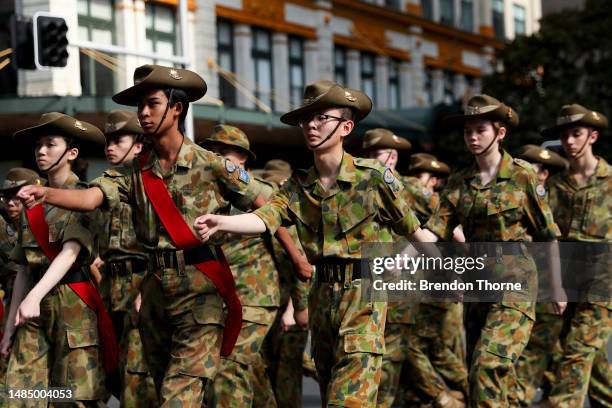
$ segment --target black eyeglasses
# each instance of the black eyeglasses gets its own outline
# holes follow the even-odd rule
[[[302,118],[298,121],[298,126],[303,126],[308,125],[312,120],[317,128],[318,127],[325,122],[331,120],[346,121],[347,119],[340,117],[324,114],[314,114],[312,115],[306,116]]]

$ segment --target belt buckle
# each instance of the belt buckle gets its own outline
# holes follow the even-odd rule
[[[158,269],[165,269],[165,263],[164,259],[163,252],[159,251],[157,252],[155,252],[156,264],[158,265],[156,265]]]

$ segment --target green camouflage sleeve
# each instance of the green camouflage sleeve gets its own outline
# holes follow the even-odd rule
[[[271,235],[274,235],[277,229],[281,226],[286,226],[292,224],[292,220],[289,216],[287,208],[290,200],[290,196],[291,192],[287,188],[291,183],[288,181],[280,190],[275,193],[267,204],[259,208],[253,212],[256,215],[264,222],[268,231]]]
[[[236,166],[230,161],[220,156],[216,155],[211,158],[211,165],[214,173],[222,185],[221,192],[229,202],[237,208],[243,211],[251,211],[253,204],[259,193],[259,188],[253,181],[250,174],[245,170]]]
[[[131,174],[125,166],[120,168],[112,168],[105,171],[103,175],[95,179],[89,183],[89,187],[96,187],[100,189],[104,195],[106,208],[117,208],[121,202],[129,202],[128,198],[131,187]]]
[[[306,309],[308,306],[308,295],[310,287],[310,281],[301,281],[295,277],[295,282],[293,286],[292,285],[291,296],[292,302],[295,310],[300,311]]]
[[[559,238],[561,235],[560,231],[554,220],[553,215],[548,202],[537,194],[536,189],[537,182],[535,173],[529,170],[525,181],[528,200],[525,209],[526,215],[530,221],[533,231],[533,235],[536,241],[550,241]]]
[[[76,217],[71,216],[69,222],[63,232],[62,243],[63,244],[69,241],[75,241],[79,243],[81,247],[77,262],[82,265],[88,265],[92,263],[96,255],[96,251],[94,251],[94,240],[88,225],[84,225],[83,218],[73,213]]]
[[[459,218],[457,212],[457,206],[459,202],[461,188],[460,181],[456,178],[451,177],[446,188],[442,192],[439,203],[429,221],[424,226],[444,241],[451,241],[453,230],[459,223]]]
[[[404,199],[404,187],[397,177],[389,177],[385,174],[382,181],[379,185],[380,210],[382,214],[382,218],[389,221],[394,232],[409,239],[415,231],[419,228],[420,223],[414,212],[410,206],[410,202]]]

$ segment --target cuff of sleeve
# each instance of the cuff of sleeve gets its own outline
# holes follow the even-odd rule
[[[294,286],[291,296],[292,302],[295,310],[300,311],[306,309],[308,306],[308,296],[310,285],[310,283],[302,281],[296,279],[297,281]]]
[[[394,224],[393,229],[396,233],[406,237],[410,237],[420,226],[420,223],[413,212],[411,211],[401,219]]]
[[[114,208],[120,204],[120,198],[119,191],[116,185],[112,182],[103,177],[101,177],[96,179],[89,183],[89,187],[95,187],[99,188],[102,192],[104,196],[106,203],[107,207],[110,209]]]
[[[434,218],[430,218],[430,219],[424,226],[424,228],[428,229],[442,240],[449,240],[449,238],[447,232],[448,227]]]
[[[265,225],[267,230],[271,235],[275,234],[277,229],[280,227],[280,223],[276,220],[274,216],[265,210],[265,207],[262,207],[252,212],[256,215],[263,221]]]
[[[551,241],[560,237],[561,235],[560,231],[557,225],[553,224],[547,228],[543,230],[540,230],[537,234],[537,238],[542,241]]]
[[[93,261],[93,240],[89,230],[78,224],[72,224],[67,226],[62,238],[62,244],[69,241],[76,241],[82,246],[78,257],[80,263],[88,265]]]

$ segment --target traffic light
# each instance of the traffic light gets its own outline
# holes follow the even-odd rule
[[[34,62],[39,70],[47,67],[65,67],[69,56],[67,35],[68,27],[64,18],[41,12],[34,14],[33,21]]]
[[[36,66],[34,62],[34,54],[33,35],[32,20],[22,16],[12,15],[10,22],[10,30],[11,46],[14,54],[13,61],[20,69],[36,69]]]

